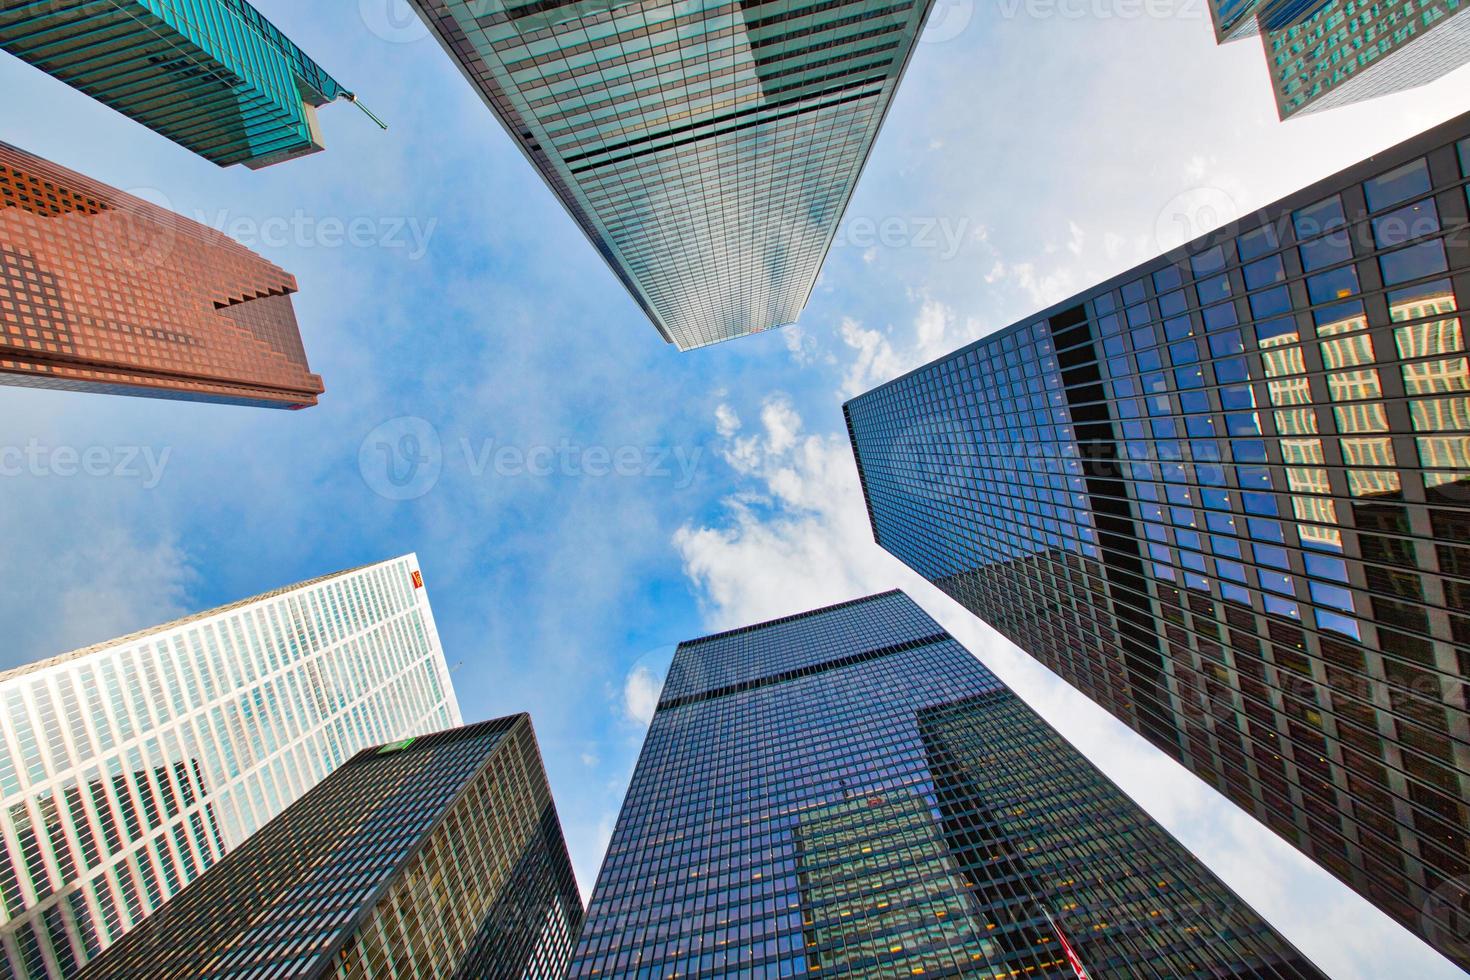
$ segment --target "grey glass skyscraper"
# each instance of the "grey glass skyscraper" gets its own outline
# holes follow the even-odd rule
[[[520,715],[370,748],[355,756],[170,903],[166,913],[150,919],[82,971],[82,978],[256,977],[349,980],[420,978],[547,980],[563,975],[583,911],[529,718]]]
[[[1470,947],[1456,927],[1470,887],[1470,731],[1464,683],[1470,671],[1470,390],[1460,296],[1470,296],[1470,115],[1464,116],[849,402],[845,409],[877,542],[1459,964],[1470,965]]]
[[[412,0],[425,20],[667,341],[687,350],[794,322],[804,306],[933,0],[751,0],[681,3],[665,0]]]
[[[726,977],[753,980],[792,977],[1076,977],[1070,957],[1096,977],[1318,978],[1319,972],[902,593],[891,592],[679,645],[607,854],[572,965],[571,977]]]

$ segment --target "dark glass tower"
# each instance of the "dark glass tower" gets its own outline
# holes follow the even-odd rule
[[[1073,977],[1066,945],[1094,977],[1319,978],[1319,972],[902,593],[892,592],[680,645],[609,847],[572,965],[572,978],[740,977]]]
[[[656,0],[411,0],[437,37],[666,340],[684,351],[794,322],[805,305],[933,0],[744,0],[730,4],[681,4]]]
[[[581,903],[529,718],[521,715],[381,746],[358,754],[81,972],[82,978],[258,977],[349,980],[413,978],[552,978],[563,974],[583,917]]]
[[[1464,683],[1470,668],[1470,391],[1460,297],[1470,297],[1469,116],[1464,116],[850,402],[845,409],[877,542],[1459,964],[1470,965],[1452,910],[1467,900],[1470,750]]]

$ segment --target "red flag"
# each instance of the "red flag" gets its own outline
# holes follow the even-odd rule
[[[1090,975],[1086,970],[1079,956],[1068,940],[1065,934],[1060,928],[1047,910],[1043,908],[1043,912],[1060,942],[1065,956],[1075,975],[1078,980],[1091,980]]]

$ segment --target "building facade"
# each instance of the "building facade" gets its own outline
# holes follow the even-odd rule
[[[315,405],[323,387],[320,377],[310,372],[291,301],[298,287],[293,276],[217,231],[0,142],[0,382],[25,386],[295,409]]]
[[[0,8],[1,48],[222,167],[242,162],[253,170],[322,150],[315,109],[337,99],[356,100],[245,0],[50,0],[44,3],[9,3]]]
[[[902,593],[892,592],[689,642],[678,648],[605,860],[572,965],[571,977],[842,977],[1075,977],[1069,954],[1094,976],[1319,978],[1319,972]]]
[[[846,414],[877,542],[1442,952],[1470,966],[1453,909],[1470,899],[1470,741],[1464,680],[1470,675],[1470,396],[1461,297],[1470,297],[1470,115],[1464,116],[849,402]]]
[[[412,0],[428,25],[666,340],[684,351],[794,322],[805,305],[927,14],[932,0],[748,0],[678,4],[664,0],[574,0],[541,4],[500,0]]]
[[[461,721],[416,559],[409,556],[304,583],[0,674],[0,905],[0,977],[65,978],[153,912],[363,747],[456,725]]]
[[[82,971],[83,980],[114,978],[272,977],[299,980],[392,980],[433,977],[447,980],[554,980],[563,977],[582,918],[581,902],[529,717],[520,715],[367,749],[351,759],[205,875],[204,879]]]
[[[1225,41],[1258,34],[1264,46],[1278,109],[1281,119],[1363,101],[1426,84],[1470,62],[1470,17],[1462,16],[1469,5],[1463,0],[1412,0],[1397,4],[1359,0],[1209,0],[1218,40]]]

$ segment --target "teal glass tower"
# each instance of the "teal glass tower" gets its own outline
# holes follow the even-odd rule
[[[245,0],[48,0],[0,4],[0,47],[220,166],[240,164],[256,169],[322,150],[315,109],[338,99],[356,99]]]
[[[1463,0],[1411,0],[1405,3],[1379,3],[1372,0],[1209,0],[1217,41],[1224,42],[1258,35],[1264,47],[1279,115],[1282,119],[1359,102],[1426,84],[1470,62],[1470,4]]]
[[[674,3],[669,0],[412,0],[422,16],[665,339],[684,351],[795,322],[804,307],[933,0],[792,0]]]
[[[1464,115],[848,402],[846,414],[877,543],[1463,968],[1470,969],[1464,912],[1470,903],[1470,367],[1464,322],[1470,290],[1470,115]]]
[[[1321,980],[1322,974],[906,596],[891,592],[680,644],[608,849],[572,964],[571,978],[828,978],[963,977]]]

